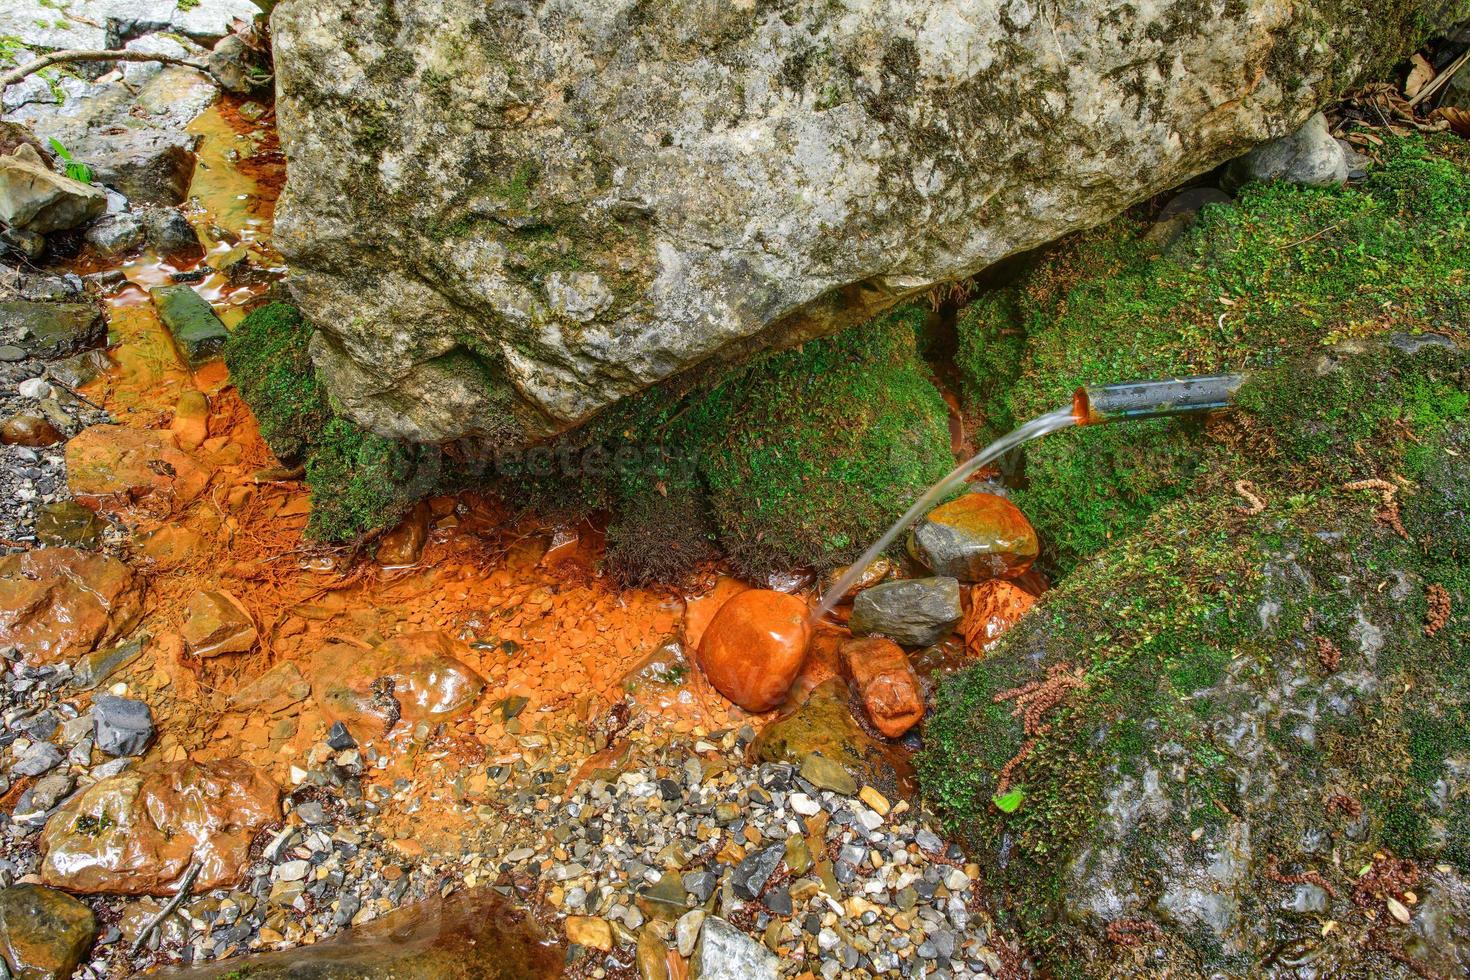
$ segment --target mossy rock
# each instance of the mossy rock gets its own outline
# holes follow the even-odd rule
[[[920,307],[905,306],[856,329],[732,369],[708,371],[675,387],[663,386],[629,399],[557,444],[485,466],[454,462],[435,448],[410,446],[372,435],[333,409],[308,355],[309,329],[289,304],[270,304],[255,311],[232,333],[225,357],[236,386],[256,412],[263,436],[281,459],[304,461],[314,499],[310,533],[325,540],[349,540],[397,521],[421,495],[490,482],[510,501],[567,520],[610,511],[608,566],[624,582],[672,581],[723,552],[751,578],[794,566],[830,566],[850,560],[951,466],[945,408],[916,349],[916,335],[927,315]]]
[[[1048,970],[1060,976],[1263,976],[1307,956],[1322,975],[1408,977],[1417,969],[1458,976],[1470,965],[1470,922],[1451,912],[1470,887],[1470,572],[1465,487],[1470,481],[1470,355],[1400,335],[1343,342],[1319,354],[1259,369],[1240,395],[1241,408],[1201,450],[1189,489],[1143,518],[1136,533],[1076,568],[982,662],[943,685],[918,769],[925,794],[989,871],[987,880]],[[1407,928],[1386,916],[1384,896],[1356,890],[1378,854],[1416,861],[1418,910]],[[1062,665],[1085,680],[1045,716],[1045,731],[1025,733],[1006,694]],[[992,803],[1003,771],[1007,772],[1024,799],[1011,815]],[[1450,617],[1434,629],[1436,594],[1449,600]],[[1382,500],[1390,488],[1402,533]]]
[[[253,311],[231,332],[224,351],[232,382],[253,410],[263,438],[281,461],[303,463],[313,502],[307,533],[320,541],[347,541],[396,524],[417,500],[439,487],[442,457],[434,447],[410,447],[369,433],[333,411],[325,389],[318,379],[309,354],[310,329],[293,306],[285,303],[270,303]]]
[[[1392,140],[1384,151],[1385,163],[1363,185],[1333,190],[1264,183],[1244,187],[1234,205],[1207,205],[1192,230],[1163,251],[1145,239],[1145,224],[1134,214],[1067,240],[1044,257],[1014,285],[982,295],[958,317],[958,355],[967,409],[984,419],[992,436],[1065,403],[1076,386],[1145,378],[1258,370],[1325,343],[1397,329],[1462,329],[1470,302],[1466,255],[1470,253],[1470,181],[1463,143],[1446,137],[1429,145],[1418,139]],[[1092,428],[1029,446],[1025,456],[1027,484],[1013,497],[1042,533],[1051,571],[1060,573],[1141,526],[1153,511],[1184,494],[1196,476],[1207,437],[1203,422],[1186,419]]]

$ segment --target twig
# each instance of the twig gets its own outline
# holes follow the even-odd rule
[[[182,880],[176,893],[160,911],[144,925],[129,951],[135,957],[141,950],[151,935],[167,917],[175,912],[188,897],[194,883],[202,870],[203,863],[191,857],[191,863]]]
[[[0,92],[39,71],[57,64],[81,62],[155,62],[192,68],[218,81],[211,70],[204,63],[170,55],[140,51],[120,50],[62,50],[49,53],[0,75]]]
[[[1314,234],[1305,238],[1282,245],[1278,246],[1277,251],[1283,251],[1304,244],[1308,243],[1338,228],[1346,223],[1347,219],[1342,219],[1334,223],[1323,228]]]
[[[1421,89],[1408,103],[1411,107],[1415,107],[1435,93],[1449,81],[1459,69],[1463,67],[1470,59],[1470,49],[1467,49],[1452,63]]]

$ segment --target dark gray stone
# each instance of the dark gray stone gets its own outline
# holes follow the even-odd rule
[[[329,747],[337,751],[343,751],[357,746],[355,739],[347,728],[342,722],[338,721],[333,724],[329,730],[325,741]]]
[[[97,747],[105,753],[115,756],[139,756],[145,752],[153,737],[155,731],[150,709],[143,701],[109,695],[103,695],[95,700],[93,706],[94,730]]]
[[[0,337],[28,352],[31,356],[45,359],[62,358],[105,343],[107,332],[106,320],[99,309],[89,304],[13,301],[0,303]]]
[[[886,582],[866,589],[856,596],[849,625],[855,635],[881,635],[907,646],[925,646],[933,644],[951,632],[963,618],[958,580],[947,576]]]
[[[746,900],[752,900],[760,896],[767,882],[781,862],[784,854],[784,845],[776,844],[750,854],[735,867],[731,874],[731,883],[737,896]]]
[[[194,151],[198,138],[189,135],[148,130],[96,136],[92,144],[72,150],[77,159],[91,167],[95,181],[117,190],[132,202],[153,205],[175,205],[187,199],[196,159]]]
[[[170,208],[149,208],[143,215],[149,242],[164,257],[200,256],[203,251],[196,231],[184,215]]]
[[[38,743],[30,748],[10,770],[14,775],[25,776],[39,776],[53,769],[63,761],[63,755],[57,746],[50,743]]]

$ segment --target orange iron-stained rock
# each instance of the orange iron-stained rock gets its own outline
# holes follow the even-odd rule
[[[1012,581],[997,579],[977,584],[971,591],[971,603],[963,627],[966,644],[971,652],[978,653],[988,649],[1036,603],[1036,596]]]
[[[201,765],[186,761],[127,771],[99,781],[71,798],[51,817],[40,837],[42,882],[74,892],[169,895],[193,860],[203,865],[195,886],[201,891],[236,885],[250,862],[249,849],[258,831],[281,817],[278,788],[265,774],[236,759]]]
[[[310,664],[309,677],[314,699],[333,721],[342,721],[360,742],[382,737],[399,721],[436,723],[468,710],[482,694],[486,682],[458,658],[469,655],[465,646],[441,631],[400,635],[370,649],[346,643],[329,643],[318,652]]]
[[[871,721],[882,734],[890,738],[900,737],[923,719],[924,703],[919,681],[902,649],[891,641],[881,637],[866,637],[852,640],[842,645],[840,652],[844,671],[860,694]]]
[[[257,639],[257,630],[253,619],[248,611],[236,597],[227,591],[215,590],[196,593],[190,603],[187,619],[182,632],[190,653],[198,657],[207,658],[229,653],[246,653],[254,647]]]
[[[768,590],[749,590],[728,600],[709,623],[700,645],[700,665],[713,686],[726,697],[749,712],[764,712],[779,706],[801,668],[810,636],[807,609],[802,599]]]
[[[910,554],[939,575],[953,577],[966,582],[976,582],[998,577],[1013,578],[1023,574],[1036,558],[1039,548],[1036,533],[1026,516],[1005,497],[990,493],[976,492],[967,494],[934,509],[915,526],[908,545]]]
[[[77,658],[126,634],[142,617],[143,582],[126,565],[110,557],[67,548],[48,548],[0,557],[0,646],[17,646],[22,659],[36,666]]]

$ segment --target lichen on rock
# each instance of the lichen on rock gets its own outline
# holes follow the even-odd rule
[[[428,443],[474,438],[521,446],[582,424],[622,398],[713,360],[724,365],[851,326],[934,284],[965,278],[1007,256],[1104,220],[1125,207],[1291,130],[1363,73],[1465,15],[1463,0],[1399,0],[1372,5],[1170,2],[1118,7],[1072,3],[1051,12],[1010,0],[752,4],[626,2],[491,8],[429,0],[282,4],[272,18],[282,137],[293,167],[279,207],[275,241],[292,266],[294,296],[317,330],[312,352],[343,414],[379,436]]]

